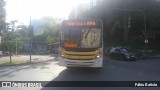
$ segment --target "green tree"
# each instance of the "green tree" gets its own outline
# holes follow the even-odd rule
[[[25,25],[18,25],[15,32],[17,36],[17,38],[16,36],[17,40],[29,40],[29,27]]]
[[[6,28],[4,32],[3,31],[3,35],[1,47],[3,51],[10,51],[14,53],[16,50],[15,46],[16,48],[16,40],[17,42],[18,48],[17,48],[19,52],[22,48],[22,42],[18,42],[21,40],[29,40],[28,33],[29,28],[27,26],[23,25],[14,26],[14,30],[11,23],[7,23],[6,26]]]
[[[160,23],[159,18],[160,20],[160,13],[159,15],[160,9],[160,0],[100,0],[102,1],[99,0],[99,2],[97,2],[97,5],[93,7],[91,7],[90,11],[87,11],[80,14],[82,18],[87,18],[100,19],[103,21],[104,31],[103,29],[105,44],[106,47],[108,43],[110,47],[111,46],[116,45],[122,45],[139,46],[139,48],[143,49],[144,45],[144,41],[145,37],[142,37],[141,33],[145,31],[144,24],[144,17],[142,12],[144,12],[145,16],[146,16],[147,36],[151,36],[146,38],[152,38],[155,36],[156,32],[159,32],[160,28]],[[129,9],[143,11],[141,12],[140,12],[117,10],[114,8],[123,9]],[[150,44],[148,45],[152,45],[154,48],[153,44],[156,43],[156,44],[159,42],[154,41],[155,42],[151,43],[153,40],[149,40]],[[130,23],[130,27],[128,23],[128,21]],[[132,19],[129,21],[130,17]]]
[[[58,41],[59,33],[58,19],[50,17],[45,17],[41,19],[44,23],[39,26],[43,31],[43,34],[41,35],[35,36],[33,39],[33,40],[38,41],[43,41],[49,44],[50,45]]]
[[[6,22],[5,24],[6,16],[5,3],[5,1],[4,0],[0,0],[0,38],[1,38],[3,34],[3,31],[5,30]],[[0,39],[0,43],[1,43],[1,39]]]

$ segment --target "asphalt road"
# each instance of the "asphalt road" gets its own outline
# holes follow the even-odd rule
[[[152,60],[146,60],[130,61],[112,60],[106,57],[105,56],[104,61],[103,68],[100,70],[87,68],[67,69],[64,67],[58,66],[58,61],[54,61],[54,60],[41,63],[27,65],[11,66],[6,66],[0,67],[0,81],[160,81],[160,60],[156,59]],[[134,90],[137,89],[141,90],[142,88],[135,88],[125,87],[121,88],[117,87],[113,88],[109,87],[98,88],[90,88],[92,87],[85,88],[81,87],[77,88],[76,87],[72,88],[66,87],[68,88],[61,88],[55,87],[54,89],[52,88],[30,88],[33,89],[37,89],[37,90],[41,89],[65,90],[76,90],[74,89],[83,90],[81,89],[89,90],[87,89],[98,90],[110,89],[114,90],[121,89],[121,90],[128,89],[126,90],[130,89]],[[159,90],[160,88],[143,88],[145,90]],[[2,88],[5,89],[7,88]],[[15,90],[17,89],[16,87]]]

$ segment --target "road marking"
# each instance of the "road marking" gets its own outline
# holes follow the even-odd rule
[[[28,66],[23,66],[22,69],[30,67],[30,65],[26,65]]]

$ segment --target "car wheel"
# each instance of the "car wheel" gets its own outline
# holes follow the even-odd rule
[[[137,61],[137,59],[135,58],[133,58],[133,61]]]
[[[122,55],[121,58],[123,60],[127,60],[127,59],[125,55]]]

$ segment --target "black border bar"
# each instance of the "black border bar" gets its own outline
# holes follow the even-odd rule
[[[47,87],[160,87],[160,81],[4,81],[0,81],[0,87],[2,87],[2,82],[4,85],[4,82],[9,83],[11,82],[11,88],[12,87],[14,87],[16,86],[12,86],[13,85],[17,85],[15,84],[16,82],[18,86],[17,87],[30,87],[31,84],[33,88],[34,87],[40,87],[38,86]]]

